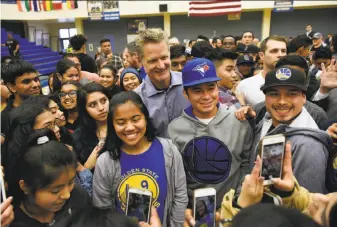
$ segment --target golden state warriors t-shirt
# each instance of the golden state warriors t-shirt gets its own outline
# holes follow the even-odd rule
[[[130,188],[137,188],[150,190],[152,193],[152,203],[156,208],[161,221],[163,221],[164,213],[165,202],[167,194],[167,182],[163,149],[163,147],[159,140],[156,137],[152,142],[151,147],[145,152],[139,155],[131,155],[127,154],[122,151],[120,156],[121,172],[121,179],[118,186],[117,191],[118,199],[117,197],[116,204],[117,210],[122,213],[125,213],[126,209],[126,205],[127,191]]]

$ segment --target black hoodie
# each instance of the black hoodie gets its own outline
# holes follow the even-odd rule
[[[81,64],[81,69],[82,71],[86,71],[92,73],[97,73],[97,69],[96,64],[94,59],[86,54],[82,53],[76,53],[77,57],[78,57]]]

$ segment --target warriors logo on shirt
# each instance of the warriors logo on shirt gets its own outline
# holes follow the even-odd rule
[[[228,148],[223,142],[216,138],[208,136],[204,136],[195,138],[188,143],[184,149],[183,154],[183,158],[186,174],[192,178],[196,181],[200,183],[209,184],[217,184],[222,182],[226,180],[229,175],[231,168],[231,164],[232,158],[231,153]]]
[[[157,174],[152,171],[148,169],[142,168],[143,169],[137,168],[129,171],[125,174],[121,176],[121,180],[118,187],[117,192],[118,198],[121,204],[121,209],[125,211],[127,200],[126,202],[127,196],[127,192],[129,188],[133,188],[146,189],[152,192],[153,204],[156,208],[160,206],[161,205],[157,201],[159,194],[159,187],[157,181],[159,177]]]

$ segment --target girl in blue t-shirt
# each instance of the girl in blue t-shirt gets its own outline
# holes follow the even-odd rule
[[[110,107],[108,119],[108,131],[105,149],[99,157],[96,163],[93,186],[93,202],[96,207],[113,207],[121,213],[126,213],[127,202],[126,200],[129,188],[135,188],[146,189],[152,192],[152,205],[156,207],[160,218],[164,226],[182,226],[184,219],[184,213],[188,202],[187,198],[186,179],[181,156],[174,144],[169,140],[157,137],[155,133],[156,131],[150,119],[148,111],[139,95],[132,91],[124,91],[113,96],[110,102]],[[144,204],[139,204],[139,208],[146,209]]]

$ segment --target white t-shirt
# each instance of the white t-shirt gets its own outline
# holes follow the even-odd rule
[[[196,117],[198,120],[207,125],[216,117],[214,115],[214,117],[206,119],[203,119]]]
[[[244,80],[239,83],[235,91],[241,93],[245,101],[245,104],[253,106],[257,104],[258,103],[265,101],[265,97],[264,93],[260,90],[261,86],[264,85],[265,81],[264,77],[262,75],[262,70],[260,73]]]

